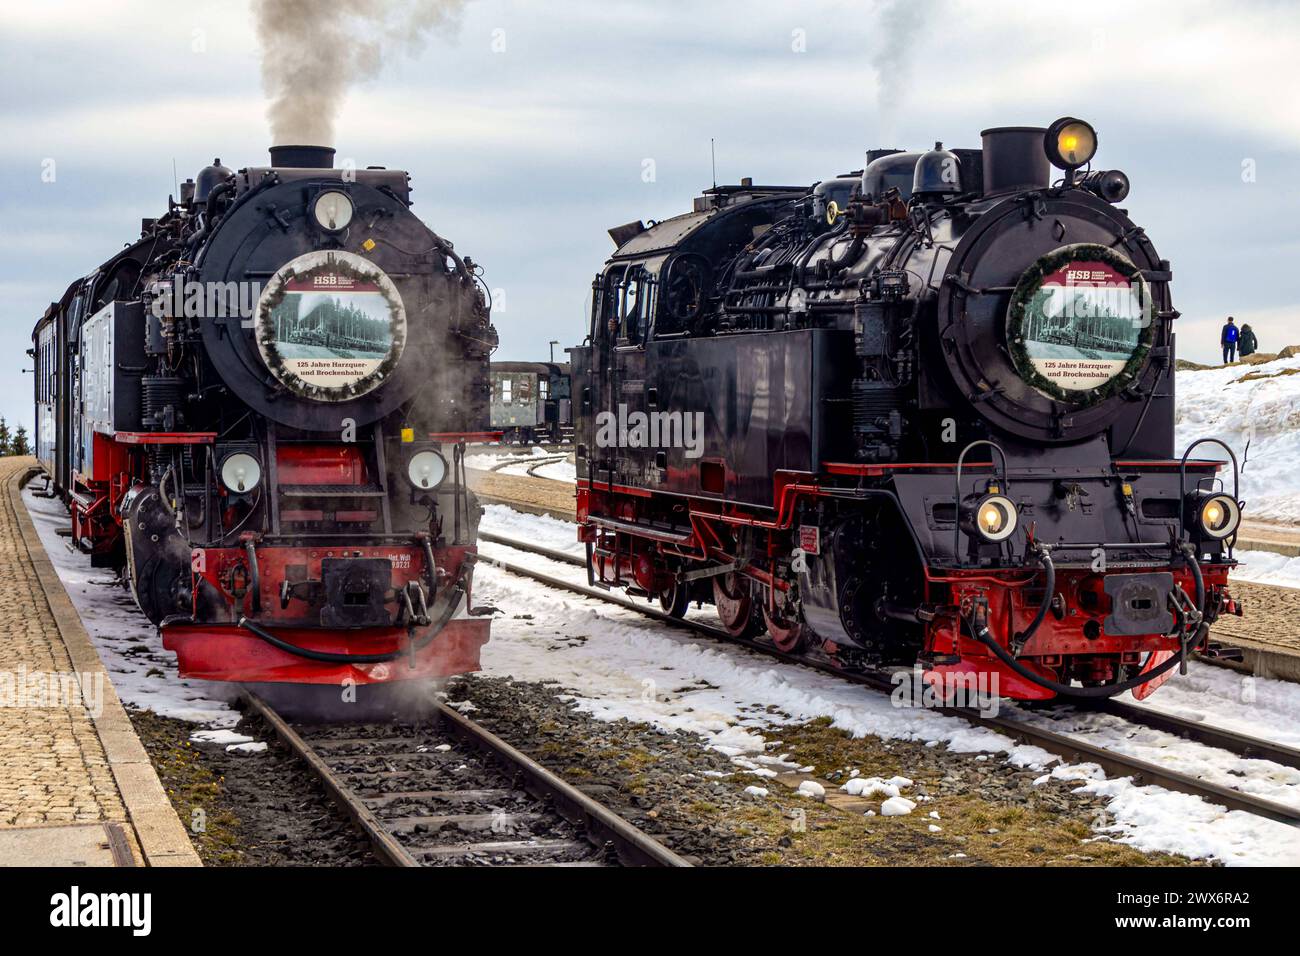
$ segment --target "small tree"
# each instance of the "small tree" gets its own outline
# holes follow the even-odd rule
[[[0,456],[11,455],[11,434],[5,419],[0,416]]]
[[[31,448],[28,442],[27,432],[24,426],[20,424],[15,433],[11,446],[12,454],[16,456],[22,456],[31,454]]]

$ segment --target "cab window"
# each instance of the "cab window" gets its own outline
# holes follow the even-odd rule
[[[619,345],[639,345],[643,343],[653,308],[654,278],[645,268],[635,267],[629,269],[622,287],[620,319],[617,338]]]
[[[602,278],[598,313],[598,330],[600,338],[609,342],[617,340],[620,322],[622,283],[624,270],[620,267],[611,269]]]

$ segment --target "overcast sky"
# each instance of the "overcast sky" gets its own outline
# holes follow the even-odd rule
[[[338,156],[411,171],[417,214],[482,266],[497,295],[501,359],[530,359],[582,340],[590,281],[612,246],[604,230],[618,223],[676,215],[711,181],[709,138],[715,138],[719,182],[807,183],[861,166],[864,149],[879,146],[979,146],[979,130],[992,125],[1043,125],[1066,113],[1091,120],[1099,131],[1097,167],[1125,169],[1134,186],[1125,206],[1174,266],[1180,355],[1208,361],[1217,353],[1218,327],[1228,312],[1256,327],[1264,351],[1300,340],[1296,288],[1300,251],[1300,6],[1292,2],[1021,4],[986,2],[699,2],[582,0],[551,3],[469,0],[457,28],[441,31],[417,54],[388,56],[377,77],[350,90],[338,123]],[[231,168],[265,163],[269,136],[252,15],[238,2],[39,2],[6,5],[0,25],[0,304],[0,415],[32,427],[31,377],[21,374],[33,323],[68,284],[138,236],[139,219],[164,212],[175,168],[182,181],[218,155]]]

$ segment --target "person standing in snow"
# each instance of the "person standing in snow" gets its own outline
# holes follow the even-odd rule
[[[1257,340],[1254,332],[1248,323],[1243,323],[1240,329],[1239,340],[1239,354],[1242,359],[1257,352]]]
[[[1239,335],[1239,331],[1232,316],[1229,316],[1221,331],[1221,345],[1223,349],[1223,356],[1224,364],[1230,364],[1235,361],[1235,356]]]

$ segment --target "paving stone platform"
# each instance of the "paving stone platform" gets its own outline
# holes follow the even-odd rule
[[[0,457],[0,865],[201,865],[86,632],[42,546],[20,495],[21,481],[36,468],[32,457]]]

